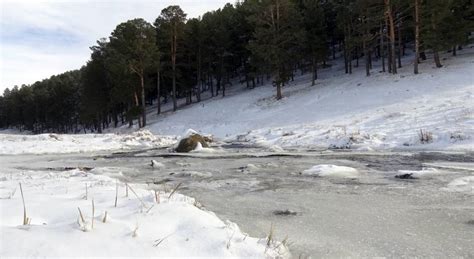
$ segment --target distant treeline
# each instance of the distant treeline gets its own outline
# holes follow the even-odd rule
[[[201,94],[207,90],[211,96],[225,95],[227,87],[233,82],[241,82],[251,89],[270,79],[276,88],[276,99],[282,98],[281,88],[299,71],[312,74],[312,84],[317,80],[319,69],[338,56],[343,57],[346,73],[352,73],[352,68],[363,62],[367,77],[374,70],[396,74],[407,48],[415,52],[413,72],[418,74],[418,62],[427,58],[425,53],[429,50],[437,67],[442,67],[439,52],[449,50],[453,54],[469,42],[469,33],[473,31],[474,11],[471,0],[247,0],[225,5],[222,9],[205,13],[202,17],[189,19],[179,6],[170,6],[164,9],[153,24],[139,18],[119,24],[108,38],[101,39],[93,46],[90,60],[81,69],[64,73],[36,83],[6,90],[0,100],[0,128],[15,128],[36,132],[73,132],[90,131],[101,132],[104,127],[116,126],[137,121],[140,127],[146,126],[146,105],[157,103],[157,114],[161,112],[162,102],[172,102],[174,110],[178,109],[177,98],[186,98],[186,104],[201,101]],[[377,69],[373,67],[373,60],[381,61]]]

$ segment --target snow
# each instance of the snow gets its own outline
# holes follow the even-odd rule
[[[110,150],[139,149],[148,148],[167,147],[176,143],[176,138],[169,136],[157,136],[146,130],[142,130],[131,133],[121,135],[119,134],[89,134],[77,135],[55,134],[25,135],[0,134],[0,154],[36,154],[59,153],[75,153],[92,152]]]
[[[440,69],[434,68],[430,59],[420,64],[421,75],[414,75],[412,71],[413,55],[403,58],[403,66],[397,75],[378,72],[379,64],[375,64],[371,77],[365,77],[364,66],[355,69],[352,75],[344,74],[342,60],[330,61],[332,67],[322,69],[316,86],[310,86],[310,74],[295,77],[295,81],[283,88],[284,99],[277,101],[273,98],[275,89],[268,83],[250,90],[234,84],[225,98],[217,97],[192,105],[183,107],[176,112],[168,112],[158,117],[151,115],[149,121],[155,123],[148,127],[153,133],[173,135],[191,128],[231,141],[245,141],[278,152],[286,148],[317,148],[354,149],[362,151],[393,150],[473,150],[474,142],[474,58],[474,48],[467,47],[455,57],[445,52],[443,60],[444,67]],[[432,135],[432,142],[422,143],[419,136],[420,129]]]
[[[155,160],[151,160],[151,165],[153,168],[160,169],[164,169],[166,166],[162,163]]]
[[[189,171],[185,171],[181,172],[173,173],[171,174],[178,177],[184,177],[201,178],[205,178],[212,177],[212,173],[211,172],[207,172]]]
[[[38,171],[24,171],[12,173],[2,172],[0,184],[0,228],[2,235],[0,246],[0,254],[4,257],[70,256],[77,257],[101,256],[114,257],[142,256],[187,257],[246,257],[265,258],[288,257],[289,253],[283,244],[274,242],[268,248],[266,238],[259,239],[250,237],[240,231],[237,225],[228,221],[222,221],[213,213],[205,210],[192,198],[176,193],[170,197],[170,192],[158,191],[158,204],[155,198],[155,193],[149,188],[157,190],[157,186],[132,184],[127,198],[125,185],[105,175],[98,175],[76,169],[75,170],[51,173]],[[21,196],[18,185],[21,181],[28,216],[31,220],[30,225],[23,225],[23,210]],[[114,206],[115,194],[118,185],[117,207]],[[92,199],[95,207],[94,217],[92,220]],[[80,219],[78,207],[83,214],[84,222]],[[106,221],[102,221],[107,213]]]
[[[203,147],[201,143],[199,142],[198,142],[195,149],[189,152],[194,153],[219,153],[220,151],[218,149]]]
[[[436,174],[440,174],[442,173],[438,170],[434,168],[422,168],[422,170],[398,170],[398,172],[400,175],[407,174],[411,175],[412,177],[417,178],[430,177]]]
[[[457,178],[451,181],[447,186],[446,190],[450,191],[459,192],[464,192],[472,194],[474,194],[474,176],[467,176],[463,177]]]
[[[320,165],[316,165],[309,169],[305,170],[301,173],[302,175],[311,176],[327,177],[342,178],[358,178],[360,175],[357,169],[351,167],[326,164],[322,164]]]

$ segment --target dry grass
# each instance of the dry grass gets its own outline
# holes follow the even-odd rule
[[[168,198],[168,199],[172,199],[171,198],[176,191],[178,190],[182,183],[179,183],[170,194]]]
[[[229,238],[226,246],[228,250],[229,249],[230,249],[232,238],[234,237],[235,231],[235,229],[232,234]]]
[[[82,221],[83,225],[85,225],[85,220],[81,211],[79,207],[78,208],[78,209],[81,221]]]
[[[137,237],[138,236],[138,232],[139,226],[137,221],[135,228],[132,233],[132,237]]]
[[[128,187],[136,197],[141,203],[143,207],[148,209],[148,207],[143,201],[137,194],[132,187],[127,184],[126,184]]]
[[[433,136],[431,132],[421,129],[418,135],[419,137],[420,143],[424,144],[431,143],[433,140]]]
[[[267,238],[267,247],[271,247],[269,246],[271,245],[273,241],[274,229],[273,224],[272,222],[268,237]]]
[[[172,233],[168,235],[163,238],[155,240],[155,244],[152,246],[156,247],[158,246],[164,241],[172,235],[175,233]]]
[[[118,182],[116,179],[116,187],[115,200],[114,207],[117,207],[118,195]]]
[[[88,198],[88,186],[86,182],[85,184],[85,200],[89,199]]]
[[[95,212],[94,199],[92,199],[92,212],[91,225],[91,229],[95,228],[94,227],[94,220]]]
[[[27,217],[26,207],[24,199],[24,196],[21,183],[19,183],[21,195],[22,197],[22,201],[24,210],[23,219],[23,225],[28,225],[31,221],[31,219]]]
[[[145,214],[149,213],[154,206],[153,204],[145,213],[147,213]]]
[[[102,221],[104,223],[108,222],[107,221],[107,211],[105,211],[105,214]]]
[[[154,190],[155,198],[156,203],[159,204],[160,202],[160,198],[159,194],[157,190]]]

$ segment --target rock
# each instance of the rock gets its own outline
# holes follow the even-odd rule
[[[412,175],[414,174],[412,173],[408,173],[404,174],[396,175],[395,178],[402,179],[418,179]]]
[[[187,137],[182,139],[179,143],[177,149],[176,147],[176,152],[184,153],[189,152],[195,149],[199,143],[204,147],[209,147],[208,142],[213,141],[208,137],[204,137],[198,134],[191,134],[191,135]]]
[[[293,216],[297,215],[297,212],[293,211],[286,209],[288,210],[277,210],[273,211],[273,214],[279,216]]]

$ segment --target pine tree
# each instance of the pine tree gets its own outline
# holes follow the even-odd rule
[[[292,59],[295,48],[302,39],[302,33],[295,7],[291,1],[287,0],[267,0],[262,2],[262,12],[255,15],[254,18],[256,22],[255,35],[254,33],[255,40],[251,42],[249,46],[253,54],[263,59],[270,69],[273,75],[273,83],[277,89],[276,100],[282,99],[282,94],[281,89],[283,85],[289,81],[292,70]]]
[[[447,23],[449,19],[452,14],[451,7],[454,0],[431,0],[429,1],[424,1],[422,6],[423,10],[422,35],[423,42],[425,46],[433,51],[433,56],[436,67],[438,68],[442,67],[440,59],[439,52],[445,49],[449,49],[451,44],[449,37],[448,31],[450,27]]]
[[[118,25],[110,37],[110,46],[115,49],[117,54],[123,60],[125,60],[130,71],[138,77],[140,82],[140,88],[142,121],[140,127],[146,126],[146,113],[145,90],[145,74],[147,69],[152,65],[155,54],[157,50],[156,45],[156,32],[152,25],[142,19],[135,19]]]
[[[177,109],[177,105],[176,82],[177,72],[176,68],[178,47],[178,40],[182,37],[184,25],[186,19],[186,15],[183,11],[179,6],[174,5],[166,8],[162,10],[160,16],[156,20],[154,24],[158,29],[159,33],[164,35],[158,35],[161,37],[166,37],[170,48],[170,52],[172,75],[172,87],[173,109],[175,112]]]
[[[326,22],[323,8],[319,0],[303,0],[301,13],[302,11],[303,22],[305,30],[305,44],[310,57],[312,75],[312,85],[315,85],[315,81],[317,78],[317,70],[318,62],[325,60],[328,54],[328,49],[326,29]]]

